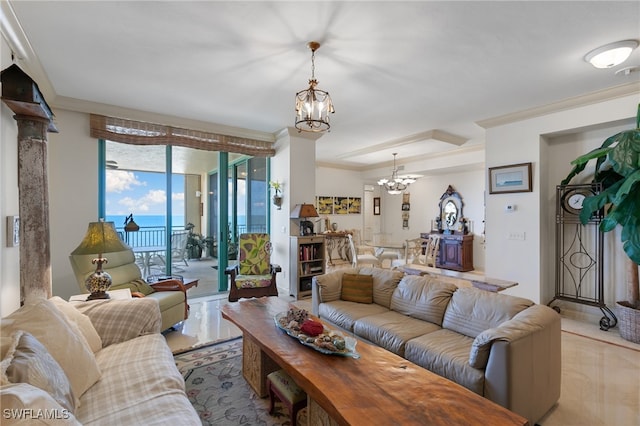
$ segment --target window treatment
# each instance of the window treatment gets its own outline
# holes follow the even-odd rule
[[[180,146],[204,150],[237,153],[260,157],[271,157],[275,155],[275,149],[272,142],[187,129],[126,119],[91,114],[90,121],[90,135],[95,138],[136,145],[165,145]]]

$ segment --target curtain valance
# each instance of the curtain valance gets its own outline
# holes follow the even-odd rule
[[[90,133],[92,137],[118,142],[139,145],[165,145],[180,146],[210,151],[216,151],[238,153],[261,157],[270,157],[275,155],[275,150],[272,142],[180,128],[157,124],[91,114],[90,121]]]

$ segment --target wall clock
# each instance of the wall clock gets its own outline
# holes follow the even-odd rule
[[[557,185],[556,190],[556,244],[555,297],[548,303],[549,307],[556,300],[563,300],[598,307],[603,314],[600,323],[600,329],[607,330],[617,324],[617,318],[604,302],[603,277],[603,261],[604,233],[598,228],[603,216],[603,212],[599,211],[593,214],[587,224],[582,224],[579,217],[585,199],[590,196],[598,194],[602,189],[601,184],[580,184],[578,185]],[[559,308],[553,307],[559,312]]]
[[[579,215],[582,209],[585,198],[590,196],[595,195],[594,189],[589,185],[577,185],[574,187],[568,187],[565,185],[562,191],[560,201],[561,206],[567,214]]]

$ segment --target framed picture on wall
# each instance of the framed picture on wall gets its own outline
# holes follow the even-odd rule
[[[503,193],[528,192],[532,192],[532,162],[524,163],[505,166],[493,167],[489,168],[489,180],[490,194]]]
[[[373,215],[380,215],[380,197],[374,197],[373,200]]]
[[[332,196],[318,196],[316,198],[317,202],[317,206],[316,206],[318,214],[333,214],[333,206],[334,200]]]
[[[361,212],[361,198],[359,197],[349,197],[349,214],[360,214]]]
[[[349,212],[349,198],[347,197],[334,197],[334,214],[348,214]]]

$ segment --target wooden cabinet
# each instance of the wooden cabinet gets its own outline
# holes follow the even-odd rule
[[[290,282],[290,295],[298,299],[311,297],[312,281],[313,276],[320,275],[325,273],[325,238],[321,235],[316,235],[312,236],[292,236],[290,240],[290,251],[291,255],[289,276]]]
[[[436,267],[446,269],[464,272],[473,270],[473,234],[457,234],[436,234],[440,236],[440,242],[439,249],[436,261]],[[421,233],[421,238],[428,238],[429,233]]]

